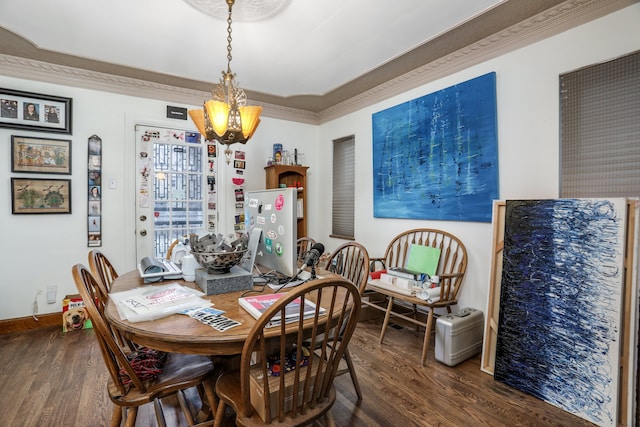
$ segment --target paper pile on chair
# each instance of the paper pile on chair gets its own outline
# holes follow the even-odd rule
[[[397,287],[405,290],[414,292],[421,287],[421,282],[397,276],[393,274],[389,274],[383,273],[380,278],[380,281]]]
[[[110,297],[115,304],[119,314],[122,319],[132,322],[139,322],[157,319],[186,310],[191,309],[205,307],[209,307],[213,305],[209,300],[202,298],[204,293],[176,283],[169,284],[139,287],[131,290],[119,292],[109,293]]]
[[[376,279],[377,280],[372,280],[367,283],[370,285],[380,288],[388,290],[394,292],[410,296],[415,295],[415,289],[406,289],[399,287],[394,284],[386,282],[382,280]]]

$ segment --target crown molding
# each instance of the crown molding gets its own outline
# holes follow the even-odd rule
[[[196,90],[110,74],[62,65],[49,63],[32,59],[0,54],[0,74],[7,76],[93,90],[101,91],[188,105],[199,105],[211,96],[209,92]],[[262,116],[311,124],[320,124],[320,114],[266,102],[251,102],[264,107]]]
[[[480,63],[560,33],[574,27],[606,15],[638,2],[638,0],[568,0],[484,38],[367,90],[318,112],[287,106],[286,98],[264,96],[261,101],[251,103],[263,106],[262,116],[317,125],[330,121]],[[0,73],[7,76],[127,95],[189,105],[199,105],[210,96],[210,92],[136,78],[126,77],[113,74],[46,62],[29,58],[0,54]]]
[[[577,26],[609,14],[638,2],[638,0],[615,0],[611,1],[591,0],[570,0],[556,6],[445,56],[431,62],[321,111],[321,124],[367,107],[470,67],[568,30]]]

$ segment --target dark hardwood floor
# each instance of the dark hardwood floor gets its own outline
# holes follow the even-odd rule
[[[588,422],[494,380],[491,376],[480,371],[480,355],[453,368],[434,361],[432,347],[427,367],[420,367],[422,336],[410,328],[389,328],[384,345],[377,344],[381,324],[370,321],[360,323],[349,346],[365,398],[359,405],[355,404],[356,397],[348,375],[336,378],[338,398],[332,410],[337,426],[591,426]],[[58,327],[0,335],[0,425],[13,427],[46,426],[104,426],[109,424],[112,406],[105,392],[107,375],[92,329],[63,334]],[[178,413],[176,401],[167,401],[163,403],[168,426],[183,426],[187,423]],[[155,425],[152,407],[141,408],[137,426]]]

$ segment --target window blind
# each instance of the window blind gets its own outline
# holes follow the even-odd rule
[[[560,76],[561,152],[560,197],[640,197],[640,51],[626,56],[571,72]]]
[[[333,158],[332,211],[332,236],[353,239],[354,237],[354,219],[355,171],[355,136],[350,136],[333,141]]]

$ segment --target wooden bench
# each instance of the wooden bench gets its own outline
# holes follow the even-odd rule
[[[434,326],[434,309],[443,308],[451,314],[451,307],[457,304],[457,297],[464,279],[467,265],[467,252],[463,243],[453,234],[441,230],[420,228],[406,231],[394,237],[387,247],[384,256],[380,258],[371,258],[372,270],[376,269],[377,264],[381,264],[382,268],[405,267],[411,245],[414,244],[435,247],[441,249],[441,254],[436,272],[440,279],[440,297],[438,301],[432,302],[399,292],[387,287],[377,287],[370,281],[366,288],[385,296],[382,304],[363,300],[364,305],[386,312],[379,341],[382,345],[390,317],[396,317],[426,329],[421,360],[422,367],[426,364],[431,332]],[[393,305],[399,301],[411,304],[412,310],[408,312],[401,312]],[[417,313],[418,306],[427,308],[426,322],[418,318]]]

